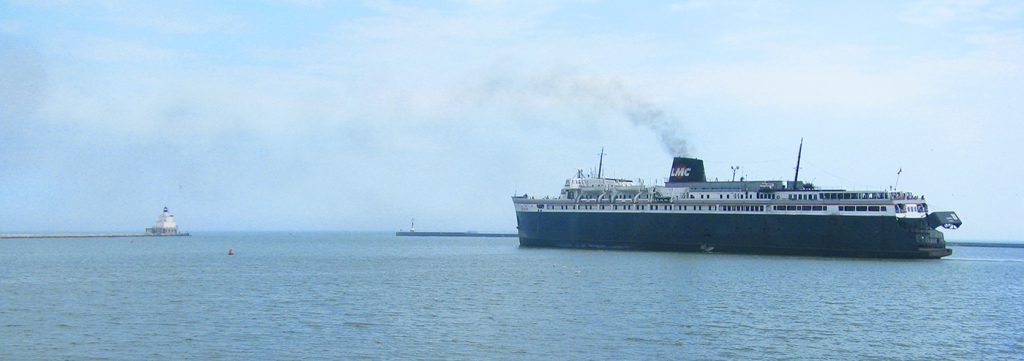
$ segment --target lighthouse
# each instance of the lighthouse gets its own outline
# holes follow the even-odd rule
[[[159,215],[154,226],[146,229],[145,233],[148,235],[177,235],[178,233],[177,226],[173,216],[169,211],[167,207],[164,207],[161,215]]]

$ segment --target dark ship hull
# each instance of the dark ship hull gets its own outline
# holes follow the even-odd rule
[[[716,214],[600,212],[543,212],[517,212],[520,245],[524,247],[543,247],[701,252],[883,258],[939,258],[950,255],[952,251],[946,247],[943,234],[931,228],[926,219],[911,219],[886,216],[796,215],[755,214]]]

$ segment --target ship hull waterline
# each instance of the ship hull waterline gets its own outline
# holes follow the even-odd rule
[[[731,214],[679,214],[592,212],[517,212],[520,247],[542,247],[724,253],[872,258],[910,258],[933,259],[949,256],[953,252],[946,247],[942,233],[928,227],[924,219],[909,219],[886,216]]]

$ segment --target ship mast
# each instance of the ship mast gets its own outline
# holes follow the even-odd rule
[[[800,145],[798,151],[798,156],[797,163],[795,171],[794,182],[793,186],[797,188],[796,182],[797,184],[799,174],[800,164],[802,153],[802,148],[803,138],[801,138]]]
[[[601,151],[599,154],[600,158],[599,159],[599,165],[597,177],[599,180],[602,176],[603,158],[603,157],[606,153],[605,154],[604,149],[602,146]]]

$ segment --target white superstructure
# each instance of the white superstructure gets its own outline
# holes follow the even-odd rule
[[[515,209],[520,212],[675,213],[729,213],[746,214],[875,216],[886,215],[901,218],[925,218],[928,214],[928,208],[923,197],[907,192],[868,190],[821,189],[798,181],[748,181],[708,182],[701,179],[695,182],[669,182],[662,186],[647,186],[642,183],[629,180],[587,177],[578,171],[576,177],[567,179],[557,198],[514,197]]]

